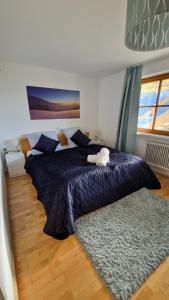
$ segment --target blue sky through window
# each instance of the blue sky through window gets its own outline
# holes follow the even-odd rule
[[[169,79],[164,79],[166,80],[162,80],[161,86],[159,79],[158,81],[154,81],[142,84],[140,98],[139,102],[140,108],[139,106],[138,123],[138,128],[151,129],[153,129],[153,125],[154,119],[155,117],[155,121],[154,128],[160,130],[169,131]],[[159,101],[157,102],[158,93],[160,87]],[[155,112],[156,114],[156,119],[155,116]],[[158,107],[157,109],[154,107]]]

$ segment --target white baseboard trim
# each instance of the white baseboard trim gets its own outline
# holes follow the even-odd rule
[[[0,246],[0,261],[1,265],[0,270],[0,287],[2,292],[5,299],[6,300],[18,300],[18,295],[16,277],[15,269],[15,265],[13,251],[11,240],[10,224],[8,216],[8,205],[7,201],[6,184],[6,180],[3,166],[0,157]]]
[[[169,177],[169,170],[161,167],[154,166],[150,164],[149,163],[150,168],[154,171],[152,172],[158,173],[167,177]]]

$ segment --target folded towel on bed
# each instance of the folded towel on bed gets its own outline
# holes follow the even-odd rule
[[[101,148],[100,153],[99,151],[100,156],[105,158],[109,158],[109,153],[110,153],[109,149],[105,148]]]
[[[99,156],[96,162],[96,164],[97,166],[106,167],[106,166],[109,161],[110,160]]]
[[[106,166],[109,161],[109,155],[110,151],[106,148],[102,148],[100,151],[101,152],[97,155],[97,159],[96,164],[98,166]]]
[[[106,148],[102,148],[99,153],[98,153],[95,155],[88,155],[87,157],[87,161],[90,163],[96,163],[97,166],[106,166],[109,161],[109,153],[110,151]]]
[[[96,163],[97,159],[97,154],[95,155],[88,155],[87,157],[87,161],[90,163]]]

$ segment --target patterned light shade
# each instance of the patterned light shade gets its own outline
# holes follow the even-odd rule
[[[125,45],[130,49],[137,51],[148,51],[161,49],[169,46],[169,0],[128,0],[127,7],[126,29],[125,38]]]

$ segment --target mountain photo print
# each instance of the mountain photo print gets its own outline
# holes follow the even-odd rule
[[[68,90],[42,87],[26,86],[30,116],[30,120],[51,119],[55,119],[80,118],[80,91],[74,90]]]

